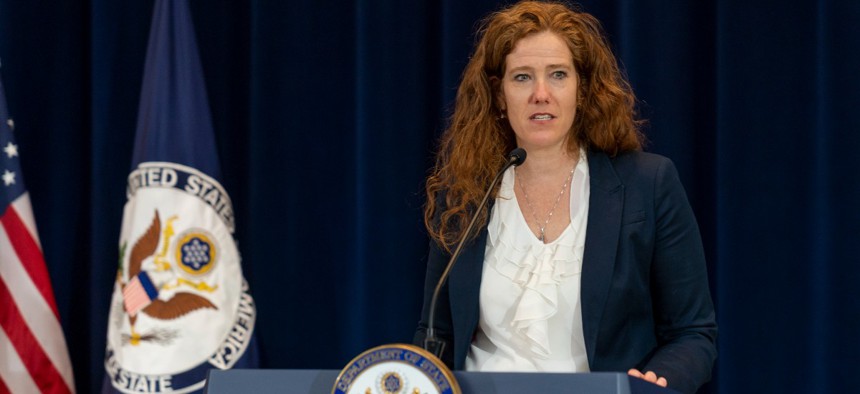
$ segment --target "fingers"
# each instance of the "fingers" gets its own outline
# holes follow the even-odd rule
[[[668,381],[663,377],[659,377],[652,371],[648,371],[644,374],[638,370],[633,368],[628,371],[628,375],[634,377],[639,378],[662,387],[667,387]]]
[[[657,379],[657,375],[653,372],[651,371],[647,371],[645,374],[644,379],[649,382],[654,383],[656,383]]]

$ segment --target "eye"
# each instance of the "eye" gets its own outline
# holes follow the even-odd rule
[[[558,70],[560,71],[555,71],[551,73],[552,78],[557,79],[562,79],[566,78],[568,74],[567,73],[566,71],[562,71]]]
[[[519,82],[527,81],[527,80],[531,79],[529,75],[524,73],[520,73],[522,74],[516,74],[513,76],[513,80]]]

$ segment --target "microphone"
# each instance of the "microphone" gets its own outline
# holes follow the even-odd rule
[[[516,148],[509,153],[507,162],[497,174],[487,189],[485,195],[475,211],[470,222],[463,233],[442,274],[434,290],[431,300],[429,313],[428,326],[424,342],[424,349],[432,353],[441,360],[444,351],[445,343],[436,337],[435,328],[435,318],[436,304],[442,287],[446,281],[448,276],[473,228],[481,211],[486,205],[490,194],[507,169],[513,166],[521,165],[526,160],[526,151],[521,148]]]

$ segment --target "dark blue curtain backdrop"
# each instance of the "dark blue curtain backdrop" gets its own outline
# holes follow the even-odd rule
[[[264,368],[339,368],[364,349],[385,343],[410,341],[418,318],[427,242],[422,225],[423,182],[472,44],[476,21],[501,4],[494,0],[216,1],[193,0],[192,7],[227,190],[234,201],[244,269],[258,304],[258,332]],[[717,393],[856,392],[855,370],[860,361],[860,179],[857,162],[860,158],[860,1],[643,0],[591,1],[582,4],[602,21],[648,117],[649,149],[675,160],[701,225],[720,326],[719,357],[714,380],[704,391]],[[80,392],[94,392],[101,383],[109,298],[118,259],[118,241],[152,6],[152,1],[71,0],[29,1],[0,0],[0,55],[10,112],[15,118],[24,169]]]

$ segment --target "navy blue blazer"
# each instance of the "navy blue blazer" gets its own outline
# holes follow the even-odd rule
[[[709,379],[716,356],[717,325],[709,289],[704,253],[697,224],[674,166],[666,157],[640,152],[622,153],[612,159],[602,152],[589,152],[590,192],[588,220],[581,279],[581,299],[584,339],[590,371],[626,371],[631,368],[653,371],[667,379],[670,387],[683,392],[694,392]],[[462,369],[479,319],[479,294],[488,228],[484,226],[477,237],[464,248],[437,302],[436,335],[448,343],[443,359],[452,369]],[[420,347],[425,336],[430,299],[436,284],[450,256],[431,240],[425,284],[424,307],[414,341]]]

